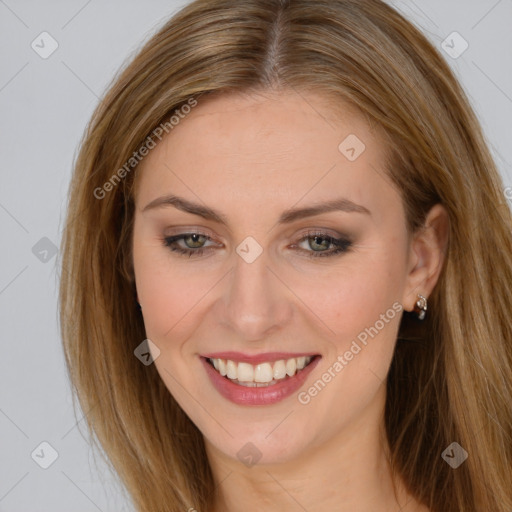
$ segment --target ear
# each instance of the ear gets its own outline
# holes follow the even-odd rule
[[[426,217],[424,225],[413,234],[411,239],[408,262],[408,273],[402,303],[406,311],[412,311],[419,293],[428,298],[439,278],[444,262],[449,240],[450,224],[448,213],[441,204],[436,204],[431,209]]]

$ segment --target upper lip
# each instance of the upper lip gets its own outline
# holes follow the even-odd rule
[[[243,362],[251,364],[257,364],[267,362],[272,362],[280,360],[285,360],[300,357],[312,357],[319,354],[307,352],[302,353],[280,352],[271,352],[256,354],[246,354],[234,351],[227,351],[223,352],[218,352],[205,354],[201,357],[212,359],[228,359],[237,362]]]

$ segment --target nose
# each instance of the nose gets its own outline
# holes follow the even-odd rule
[[[276,276],[277,272],[270,267],[265,251],[254,261],[250,264],[236,254],[234,267],[226,278],[223,290],[223,295],[218,302],[216,312],[217,324],[220,323],[233,332],[238,339],[249,341],[263,340],[270,335],[284,327],[290,320],[293,313],[292,294],[280,279]]]

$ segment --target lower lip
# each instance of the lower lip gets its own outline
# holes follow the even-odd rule
[[[262,387],[248,387],[236,384],[227,378],[220,375],[203,356],[201,360],[212,383],[220,394],[232,402],[239,405],[268,405],[276,403],[288,397],[297,391],[301,387],[308,376],[317,364],[321,358],[317,356],[310,364],[293,376],[283,380],[273,385]]]

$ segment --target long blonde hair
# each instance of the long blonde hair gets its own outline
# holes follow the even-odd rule
[[[509,512],[512,508],[512,221],[501,181],[476,118],[461,87],[440,54],[414,26],[381,0],[197,0],[180,11],[157,32],[118,76],[95,111],[82,141],[71,182],[68,211],[61,250],[60,320],[66,363],[91,435],[104,450],[140,512],[196,510],[207,512],[213,503],[215,488],[200,432],[172,398],[153,365],[144,366],[133,354],[146,335],[136,300],[131,253],[131,237],[134,213],[133,186],[137,165],[125,165],[153,131],[187,103],[206,100],[210,94],[263,89],[312,91],[353,104],[386,133],[390,151],[387,172],[402,194],[409,230],[418,230],[431,206],[440,202],[450,214],[450,239],[444,268],[429,301],[428,317],[419,329],[405,313],[389,375],[385,419],[393,472],[401,477],[412,494],[434,512]],[[442,460],[441,452],[456,441],[468,452],[468,459],[455,470]]]

